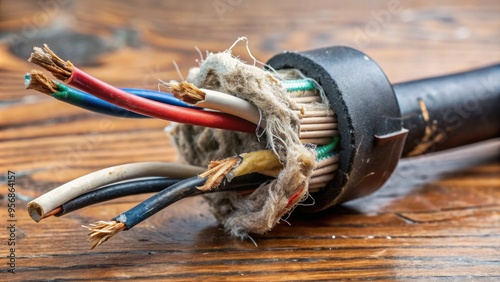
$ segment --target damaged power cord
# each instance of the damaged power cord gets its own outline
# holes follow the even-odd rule
[[[26,78],[28,87],[83,108],[110,115],[138,118],[146,116],[181,123],[170,127],[168,131],[183,161],[191,165],[156,163],[129,164],[105,169],[74,180],[43,195],[28,204],[29,215],[37,221],[52,215],[58,216],[89,205],[127,195],[142,193],[157,193],[132,209],[108,221],[99,221],[89,227],[92,247],[101,244],[119,232],[130,228],[176,201],[187,196],[216,192],[206,196],[215,216],[233,236],[248,238],[248,233],[265,233],[301,202],[314,197],[314,203],[303,203],[302,212],[316,212],[338,203],[366,195],[381,187],[393,171],[400,157],[425,153],[431,149],[440,150],[500,136],[497,110],[500,106],[500,69],[498,65],[460,74],[406,83],[391,85],[376,63],[363,53],[348,47],[333,47],[298,53],[288,52],[277,55],[263,69],[242,62],[227,51],[208,55],[198,67],[191,69],[186,81],[163,83],[174,95],[139,89],[118,89],[95,78],[61,59],[46,46],[34,49],[30,61],[49,71],[58,79],[78,90],[50,79],[38,71],[32,71]],[[470,116],[457,128],[452,129],[439,114],[456,101],[464,101],[473,93],[481,96],[481,111]],[[137,179],[141,177],[166,177],[175,179]],[[432,107],[426,108],[426,100],[434,101]],[[131,182],[119,182],[128,179],[135,179]],[[442,139],[443,131],[448,138]]]

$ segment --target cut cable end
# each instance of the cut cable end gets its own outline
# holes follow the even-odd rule
[[[34,47],[30,57],[28,61],[37,65],[45,69],[53,74],[56,78],[60,80],[65,81],[69,80],[72,74],[74,68],[73,64],[69,61],[64,61],[60,58],[45,44],[44,45],[43,49],[39,47]]]
[[[36,91],[40,92],[44,94],[51,95],[54,93],[59,91],[58,89],[58,85],[52,80],[41,72],[36,70],[32,70],[31,72],[25,75],[25,88],[28,89],[32,89]]]
[[[98,221],[98,222],[91,224],[87,226],[82,225],[82,227],[86,228],[90,231],[88,235],[88,240],[92,243],[91,250],[98,246],[105,242],[118,233],[126,229],[126,225],[124,223],[115,221]]]
[[[184,81],[180,82],[172,81],[167,84],[168,89],[173,93],[175,97],[183,101],[191,104],[195,104],[205,100],[206,93],[191,83]]]
[[[234,167],[238,165],[241,160],[241,157],[232,157],[226,159],[215,161],[211,161],[206,171],[199,175],[200,178],[206,178],[205,184],[196,188],[199,190],[202,191],[208,191],[218,187],[227,175]]]
[[[27,206],[27,209],[30,216],[35,222],[39,222],[44,218],[45,214],[44,210],[43,209],[38,203],[34,202],[29,202]]]

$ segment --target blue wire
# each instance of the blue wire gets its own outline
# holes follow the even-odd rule
[[[183,107],[201,109],[198,107],[194,107],[180,100],[175,97],[170,93],[161,92],[154,90],[143,89],[131,88],[120,88],[125,91],[141,97],[167,104]]]

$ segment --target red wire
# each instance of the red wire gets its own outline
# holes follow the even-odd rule
[[[305,184],[303,184],[289,199],[287,204],[283,210],[276,218],[276,219],[280,219],[288,210],[289,212],[289,208],[293,206],[300,198],[297,197],[302,193],[305,188]]]
[[[256,125],[240,118],[224,113],[212,112],[175,106],[154,101],[134,95],[128,93],[120,89],[114,87],[92,76],[77,68],[74,68],[71,76],[67,82],[68,84],[127,110],[137,113],[156,118],[187,124],[251,133],[256,131]]]

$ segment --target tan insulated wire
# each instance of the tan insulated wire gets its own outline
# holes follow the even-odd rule
[[[187,178],[202,173],[205,168],[174,163],[156,162],[140,162],[120,165],[107,168],[85,175],[58,187],[44,194],[28,203],[28,213],[37,223],[44,217],[46,213],[51,211],[55,208],[60,206],[68,201],[96,188],[116,182],[135,178],[151,176],[162,176],[178,178]]]

